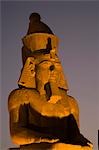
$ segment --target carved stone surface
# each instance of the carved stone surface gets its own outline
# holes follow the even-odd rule
[[[50,43],[50,39],[51,41],[51,48],[57,50],[58,46],[58,38],[54,35],[53,35],[46,33],[33,33],[35,34],[26,35],[22,40],[25,47],[28,47],[26,48],[32,51],[41,50],[42,49],[46,49],[48,44]]]
[[[9,96],[8,101],[8,106],[10,118],[10,130],[12,141],[16,144],[20,145],[20,149],[23,150],[47,149],[52,150],[61,150],[59,149],[66,150],[92,150],[92,144],[80,133],[79,126],[79,110],[77,102],[73,97],[68,95],[68,87],[67,80],[65,79],[61,64],[57,54],[58,52],[57,47],[58,49],[58,39],[52,32],[49,27],[42,23],[35,25],[34,20],[36,21],[41,18],[36,12],[30,16],[30,22],[28,31],[27,35],[23,38],[22,57],[23,62],[23,66],[20,77],[18,83],[19,88],[12,91]],[[34,27],[38,25],[38,27]],[[32,16],[32,21],[31,19]],[[32,29],[33,26],[33,31]]]

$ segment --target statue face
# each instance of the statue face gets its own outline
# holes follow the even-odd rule
[[[40,90],[41,95],[45,93],[44,90],[44,85],[49,82],[49,83],[53,83],[51,82],[56,83],[54,84],[58,87],[61,87],[65,89],[66,89],[67,86],[64,78],[64,74],[63,73],[61,64],[57,58],[58,61],[55,61],[55,59],[53,60],[54,59],[50,59],[48,60],[44,60],[39,63],[36,68],[36,74],[37,88],[39,92]]]
[[[57,82],[59,75],[60,71],[61,73],[62,68],[60,63],[58,62],[53,61],[49,60],[43,60],[42,62],[37,65],[36,75],[37,79],[41,80],[43,83],[44,84],[48,82],[54,81],[52,82]]]

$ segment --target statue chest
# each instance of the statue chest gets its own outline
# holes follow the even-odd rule
[[[62,120],[64,120],[63,118],[68,116],[70,114],[69,107],[65,107],[64,105],[60,104],[51,104],[47,102],[48,103],[43,103],[45,104],[41,105],[41,111],[38,111],[36,107],[36,109],[31,105],[29,108],[28,112],[29,124],[34,124],[41,127],[48,127],[59,126],[57,125],[61,126],[58,124],[63,124],[60,122],[65,122]]]

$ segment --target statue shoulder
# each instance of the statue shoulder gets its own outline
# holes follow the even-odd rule
[[[71,112],[74,116],[78,125],[79,128],[79,108],[77,100],[73,97],[68,95],[68,100],[71,110]]]
[[[39,96],[38,92],[34,89],[29,89],[21,88],[23,89],[18,88],[18,89],[13,90],[10,94],[8,98],[8,107],[9,111],[16,108],[20,107],[21,104],[27,104],[34,100],[34,98],[37,99],[39,98]]]
[[[72,105],[78,107],[78,103],[76,99],[73,97],[69,95],[68,96],[68,100],[71,106]]]

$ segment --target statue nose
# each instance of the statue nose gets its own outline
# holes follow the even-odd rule
[[[49,71],[53,71],[55,68],[54,64],[53,66],[52,64],[49,69],[51,70]]]

